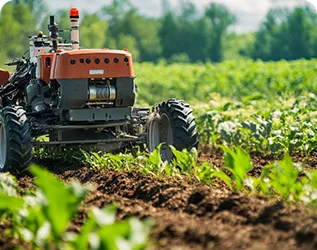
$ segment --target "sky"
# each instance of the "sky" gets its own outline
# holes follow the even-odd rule
[[[192,0],[192,2],[196,4],[198,9],[203,10],[205,6],[212,2],[222,3],[228,7],[232,13],[234,13],[237,17],[237,23],[231,28],[240,33],[251,32],[257,30],[260,24],[265,17],[269,9],[276,7],[282,7],[293,8],[296,6],[303,6],[307,4],[314,8],[307,1],[303,0]],[[80,11],[85,10],[83,11],[91,12],[98,11],[103,6],[112,2],[112,0],[61,0],[46,0],[50,10],[54,11],[62,6],[63,8],[78,7]],[[131,0],[130,2],[143,14],[150,16],[160,16],[163,10],[162,1],[160,0]],[[171,6],[176,8],[180,1],[180,0],[169,0]]]

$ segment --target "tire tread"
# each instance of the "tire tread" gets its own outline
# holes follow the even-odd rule
[[[21,107],[5,107],[0,111],[0,115],[1,115],[6,124],[5,125],[7,133],[7,148],[8,146],[6,163],[3,171],[10,172],[16,175],[20,175],[27,171],[29,164],[32,159],[32,153],[31,134],[29,126],[25,112]]]
[[[188,103],[182,101],[178,101],[173,99],[166,102],[160,104],[153,109],[161,115],[166,114],[169,118],[172,126],[174,142],[173,141],[174,147],[178,150],[197,148],[199,143],[197,130],[196,128],[197,126],[195,121],[195,117],[193,116],[193,112]]]

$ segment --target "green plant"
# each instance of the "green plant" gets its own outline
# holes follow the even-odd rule
[[[280,196],[282,200],[299,201],[301,196],[303,196],[304,192],[304,188],[308,183],[308,178],[299,178],[300,171],[298,166],[294,164],[290,157],[288,153],[286,153],[283,160],[280,162],[276,162],[265,167],[258,183],[262,191],[265,195],[269,195],[271,191],[272,192],[276,193]]]
[[[231,149],[227,147],[222,147],[224,154],[225,168],[231,172],[234,185],[234,186],[237,191],[241,191],[243,190],[243,186],[247,176],[247,173],[253,169],[253,167],[251,163],[251,159],[249,155],[245,150],[240,147],[236,147],[235,149]]]
[[[201,183],[211,184],[215,184],[215,178],[223,181],[229,188],[239,192],[247,191],[271,197],[276,195],[286,201],[297,202],[302,201],[312,206],[317,206],[317,171],[305,171],[306,178],[299,175],[304,173],[299,165],[294,163],[288,153],[286,153],[283,160],[279,162],[275,162],[264,167],[259,177],[250,177],[249,173],[254,167],[251,161],[251,158],[247,151],[240,147],[228,148],[230,147],[221,146],[224,152],[224,169],[230,172],[230,176],[223,170],[213,166],[206,162],[199,164],[197,162],[197,151],[188,152],[187,150],[179,151],[171,147],[174,157],[170,163],[162,161],[160,155],[160,148],[149,154],[139,152],[135,158],[129,154],[126,155],[122,154],[115,156],[84,153],[87,159],[87,163],[91,164],[93,167],[105,169],[103,162],[108,162],[109,157],[115,157],[117,164],[107,165],[107,169],[112,169],[120,171],[133,171],[140,172],[145,175],[149,174],[155,176],[160,179],[164,177],[172,177],[181,178],[186,175],[191,181],[193,177]]]
[[[67,187],[58,179],[46,170],[32,165],[31,170],[35,177],[35,182],[38,188],[34,190],[33,194],[22,196],[17,195],[17,189],[16,180],[8,174],[0,174],[0,196],[2,200],[0,204],[0,214],[6,223],[11,222],[10,237],[19,237],[22,241],[29,242],[33,249],[131,249],[143,249],[146,242],[151,224],[150,221],[144,223],[134,218],[118,222],[114,221],[116,212],[113,207],[109,207],[102,210],[96,208],[92,208],[91,213],[80,234],[68,232],[67,229],[78,210],[80,204],[84,199],[90,188],[73,181]]]
[[[16,179],[8,174],[4,173],[0,173],[0,196],[1,200],[0,205],[0,218],[4,217],[5,216],[6,218],[10,217],[10,218],[21,209],[24,205],[24,200],[17,195],[17,190]]]
[[[76,164],[80,163],[83,159],[83,155],[82,154],[78,149],[65,147],[34,147],[32,153],[35,158],[43,160],[53,160],[59,163],[60,164]]]
[[[305,186],[304,187],[304,194],[301,198],[301,201],[309,205],[315,209],[317,208],[317,170],[312,170],[314,171],[306,171],[306,174],[309,180],[308,184]]]
[[[91,210],[89,217],[83,226],[81,232],[74,239],[72,244],[74,249],[115,249],[143,249],[149,233],[149,230],[152,224],[149,220],[144,223],[142,223],[138,220],[134,218],[127,219],[123,221],[115,223],[115,207],[110,206],[104,209],[95,208]]]

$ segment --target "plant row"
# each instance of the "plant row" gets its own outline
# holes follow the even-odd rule
[[[153,152],[149,154],[139,152],[136,157],[131,154],[119,154],[119,155],[91,153],[84,153],[86,158],[86,163],[91,167],[105,170],[114,169],[118,171],[126,171],[130,172],[135,171],[142,173],[144,175],[152,175],[160,179],[167,177],[172,177],[181,178],[185,176],[191,181],[195,180],[207,184],[218,184],[216,180],[220,180],[226,184],[229,189],[239,192],[247,192],[268,197],[278,197],[284,201],[297,202],[301,202],[313,207],[317,207],[317,170],[310,171],[306,170],[299,164],[294,164],[288,153],[286,153],[283,160],[268,165],[263,168],[260,177],[255,177],[249,174],[254,168],[250,156],[245,150],[240,147],[232,149],[222,146],[224,153],[224,167],[220,169],[207,162],[201,164],[197,164],[197,151],[188,152],[187,150],[179,151],[171,147],[175,158],[170,163],[162,161],[160,155],[160,146]]]
[[[216,95],[212,98],[212,102],[196,110],[196,114],[201,143],[212,145],[216,147],[223,145],[231,147],[237,146],[241,146],[251,152],[269,153],[279,155],[287,151],[291,153],[300,153],[307,156],[317,149],[317,118],[316,114],[317,102],[317,97],[312,93],[299,96],[295,98],[293,95],[287,95],[281,96],[273,100],[251,97],[243,102],[231,101]]]
[[[66,186],[59,180],[46,170],[39,167],[33,166],[31,170],[35,177],[35,184],[38,186],[25,195],[19,195],[16,179],[8,174],[0,174],[0,210],[1,226],[8,228],[2,236],[8,239],[19,239],[21,243],[25,244],[31,249],[121,249],[144,249],[149,232],[150,222],[142,222],[135,218],[132,218],[117,222],[116,219],[116,211],[114,206],[100,209],[95,207],[91,208],[86,222],[82,225],[79,233],[69,230],[69,228],[79,210],[80,205],[84,200],[87,194],[94,187],[82,186],[77,182],[73,182]]]

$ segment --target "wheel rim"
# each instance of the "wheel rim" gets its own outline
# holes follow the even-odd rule
[[[164,114],[160,116],[158,114],[152,118],[149,125],[148,136],[148,147],[151,152],[153,152],[157,147],[159,145],[164,142],[164,145],[162,145],[161,152],[162,158],[166,159],[170,158],[170,154],[169,150],[168,145],[173,145],[173,133],[171,124],[170,120],[168,116]]]
[[[3,169],[5,165],[6,161],[7,147],[6,133],[4,124],[0,120],[0,169]]]

